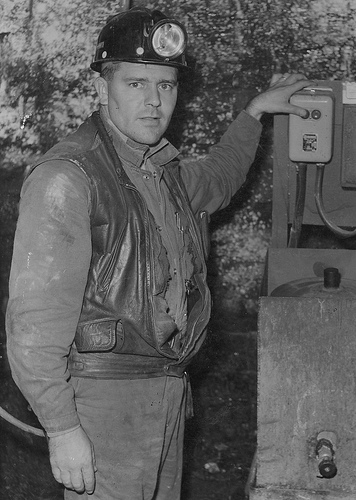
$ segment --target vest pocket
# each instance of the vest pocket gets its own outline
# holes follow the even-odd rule
[[[99,320],[78,325],[75,337],[75,342],[78,352],[105,352],[110,351],[115,347],[120,348],[124,342],[124,334],[121,323],[116,320]]]

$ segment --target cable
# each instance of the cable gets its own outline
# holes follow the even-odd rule
[[[29,425],[19,420],[10,414],[3,408],[0,405],[0,417],[17,427],[21,429],[26,432],[34,434],[38,436],[45,437],[46,435],[44,431],[35,427]]]
[[[296,194],[294,214],[293,222],[291,227],[290,236],[288,244],[288,248],[297,248],[301,232],[303,219],[305,202],[306,190],[306,183],[307,165],[304,163],[298,163],[296,166]]]
[[[324,206],[322,193],[323,179],[324,174],[325,164],[320,163],[316,164],[317,169],[316,173],[315,184],[314,198],[315,198],[316,205],[319,215],[324,223],[333,233],[342,238],[348,238],[356,236],[356,229],[352,230],[345,230],[341,228],[328,219],[326,215]]]

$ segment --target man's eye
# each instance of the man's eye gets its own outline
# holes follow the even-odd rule
[[[163,83],[165,84],[161,84],[161,86],[160,86],[162,90],[171,90],[173,89],[173,85],[168,83]]]
[[[142,83],[140,82],[131,82],[129,85],[130,87],[135,88],[140,88],[142,87]]]

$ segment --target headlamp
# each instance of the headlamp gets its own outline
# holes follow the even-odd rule
[[[174,22],[167,20],[163,20],[155,25],[150,35],[150,43],[153,50],[157,55],[163,59],[169,59],[174,58],[183,53],[186,47],[186,40],[187,36],[183,27],[175,21]]]
[[[119,61],[148,64],[168,65],[183,70],[189,69],[185,54],[188,38],[185,28],[179,21],[166,16],[158,10],[151,10],[141,7],[136,7],[126,11],[122,12],[110,18],[99,34],[95,55],[91,66],[93,70],[100,72],[103,63]]]

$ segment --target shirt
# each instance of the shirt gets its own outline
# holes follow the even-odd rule
[[[169,191],[163,179],[163,166],[178,156],[178,151],[166,139],[162,139],[158,145],[151,147],[137,143],[123,135],[115,126],[108,116],[107,107],[102,107],[101,113],[110,130],[114,145],[126,173],[145,201],[151,216],[150,220],[151,240],[153,244],[153,252],[156,257],[155,264],[155,275],[164,274],[167,267],[170,278],[165,289],[161,290],[156,288],[153,293],[160,298],[159,306],[160,316],[163,322],[166,314],[170,315],[175,322],[180,335],[184,335],[187,321],[186,306],[185,280],[189,280],[192,276],[193,266],[191,256],[187,250],[186,233],[182,231],[177,218],[177,213],[170,201]]]

